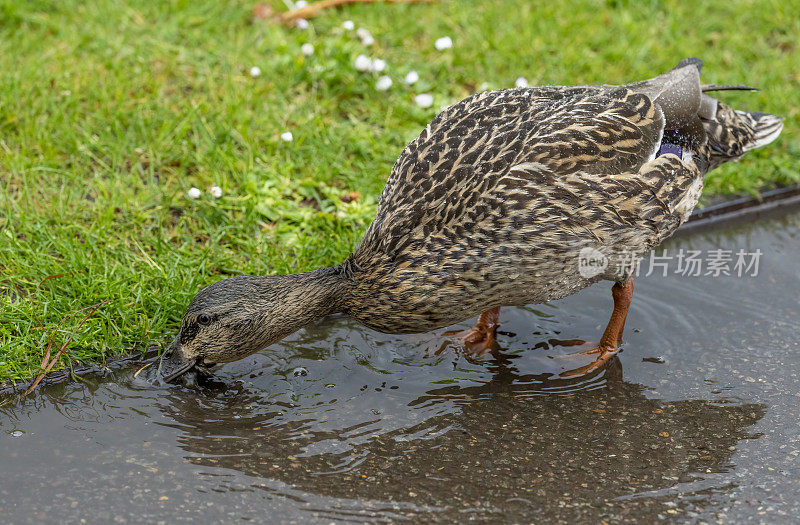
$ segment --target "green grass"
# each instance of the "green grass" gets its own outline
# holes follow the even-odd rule
[[[187,302],[199,288],[226,275],[301,271],[340,262],[357,242],[373,215],[379,193],[397,154],[441,107],[473,93],[485,81],[489,87],[509,87],[522,74],[533,84],[621,83],[659,74],[687,55],[704,58],[706,82],[755,84],[760,93],[723,95],[734,106],[771,112],[788,118],[780,142],[710,175],[706,193],[749,192],[768,183],[798,181],[800,64],[800,2],[779,0],[687,2],[530,2],[526,0],[444,1],[430,5],[362,5],[324,12],[308,30],[288,29],[251,17],[252,2],[0,0],[0,383],[35,375],[51,334],[59,345],[77,327],[80,315],[58,326],[64,317],[84,306],[110,299],[77,333],[68,353],[70,360],[98,362],[117,354],[141,350],[173,333]],[[356,72],[351,64],[359,53],[385,58],[394,85],[387,93],[374,90],[376,74]],[[371,31],[377,43],[367,50],[340,26],[348,18]],[[435,94],[434,108],[418,109],[412,97],[421,91]],[[436,52],[433,41],[444,34],[453,37],[454,49]],[[419,72],[421,81],[411,89],[400,81],[411,68]],[[303,42],[312,42],[317,52],[308,58],[299,53]],[[216,200],[204,190],[217,183],[225,195]],[[362,197],[346,205],[338,197],[356,190]],[[191,186],[205,191],[200,199],[186,197]],[[294,142],[281,142],[280,133],[293,132]],[[263,72],[257,79],[247,73],[256,64]]]

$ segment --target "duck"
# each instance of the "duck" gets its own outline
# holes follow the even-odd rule
[[[693,57],[682,60],[670,71],[647,80],[619,85],[522,87],[477,93],[443,110],[401,152],[380,195],[377,213],[357,248],[341,264],[299,274],[231,277],[201,289],[189,303],[174,341],[163,354],[162,378],[171,382],[192,369],[208,374],[214,365],[242,359],[331,314],[344,314],[375,331],[402,334],[434,331],[478,316],[473,328],[457,334],[465,349],[477,355],[495,345],[501,307],[542,303],[563,298],[600,281],[612,282],[613,311],[599,341],[580,352],[592,361],[568,373],[587,374],[605,366],[619,350],[632,296],[636,263],[687,220],[702,194],[704,176],[710,171],[776,139],[782,130],[783,119],[771,114],[732,109],[708,93],[729,90],[754,90],[744,85],[701,84],[702,60]]]

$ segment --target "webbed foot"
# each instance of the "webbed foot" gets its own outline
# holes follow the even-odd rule
[[[622,343],[622,336],[633,291],[633,279],[631,278],[624,284],[615,283],[612,288],[612,295],[614,302],[614,307],[611,318],[598,345],[577,340],[563,341],[564,346],[583,346],[584,348],[567,355],[571,357],[599,354],[593,362],[584,366],[562,372],[560,377],[570,377],[588,374],[606,366],[611,358],[617,354]]]
[[[611,347],[604,347],[600,345],[595,345],[588,348],[566,355],[573,358],[585,355],[594,355],[599,354],[597,358],[590,364],[566,371],[559,374],[560,377],[571,377],[589,374],[598,370],[606,366],[611,359],[616,356],[619,350],[619,346]]]
[[[499,326],[499,314],[500,308],[496,307],[481,314],[476,323],[472,328],[462,331],[446,332],[442,336],[457,340],[468,355],[472,357],[479,357],[490,351],[500,349],[496,339],[496,331]]]

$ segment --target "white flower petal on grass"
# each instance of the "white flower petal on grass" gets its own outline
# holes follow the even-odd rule
[[[359,71],[367,71],[371,69],[372,65],[372,60],[368,57],[362,54],[357,56],[354,62],[354,67]]]
[[[252,66],[250,70],[250,74],[252,77],[256,77],[260,76],[261,72],[260,68],[256,66]]]
[[[419,94],[415,96],[414,100],[417,105],[422,108],[430,108],[433,104],[433,97],[431,94],[423,93],[424,94]]]
[[[363,45],[367,46],[371,46],[374,42],[374,38],[370,32],[370,31],[364,28],[358,28],[356,32],[357,35],[360,39]]]
[[[410,71],[404,78],[404,82],[407,84],[412,84],[416,83],[419,79],[419,74],[415,71]]]
[[[295,9],[300,9],[304,8],[308,6],[308,2],[305,0],[296,0],[294,4],[295,5]]]
[[[382,76],[378,78],[376,83],[375,88],[380,91],[386,91],[391,87],[393,83],[391,78],[387,76]]]
[[[281,139],[286,142],[290,142],[293,141],[293,136],[292,132],[288,131],[281,134]]]
[[[309,25],[309,24],[308,20],[301,18],[296,19],[296,24],[295,24],[297,28],[303,30],[308,29]]]
[[[222,189],[218,186],[211,186],[209,189],[209,193],[214,197],[219,199],[222,195]]]
[[[452,39],[448,36],[443,37],[439,38],[435,41],[435,48],[440,51],[452,48],[453,44]]]
[[[346,30],[351,31],[355,28],[354,22],[350,20],[347,20],[342,23],[342,27]]]
[[[524,77],[518,77],[515,82],[515,86],[518,88],[523,88],[528,87],[528,82],[526,78]]]
[[[304,43],[301,47],[301,51],[303,55],[309,56],[313,54],[314,52],[314,46],[310,43]]]
[[[386,62],[381,59],[377,58],[372,60],[371,68],[369,68],[373,71],[378,72],[382,72],[386,67]]]
[[[201,190],[195,187],[191,187],[187,192],[188,197],[195,199],[199,198],[201,195]]]

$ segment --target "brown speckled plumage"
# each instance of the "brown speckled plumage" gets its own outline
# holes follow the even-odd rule
[[[672,212],[697,174],[673,157],[643,164],[643,157],[654,155],[664,122],[659,111],[647,98],[625,89],[547,87],[498,91],[475,95],[445,110],[406,148],[397,161],[382,196],[378,214],[353,259],[364,271],[354,275],[355,300],[346,309],[351,316],[378,330],[394,332],[426,331],[451,324],[494,306],[544,302],[567,295],[592,283],[579,277],[577,254],[585,246],[648,249],[674,230],[681,220]],[[392,315],[374,315],[385,308]]]
[[[750,149],[771,142],[780,132],[781,120],[771,115],[734,111],[704,93],[699,80],[700,60],[688,59],[666,74],[647,81],[621,86],[551,87],[510,89],[476,94],[444,110],[399,155],[382,193],[377,215],[356,251],[339,267],[325,274],[330,294],[301,294],[296,300],[314,314],[291,325],[292,331],[322,314],[342,311],[373,329],[389,332],[422,332],[450,325],[497,306],[539,303],[569,295],[603,278],[624,284],[631,271],[617,272],[619,266],[633,267],[621,257],[641,256],[669,236],[687,219],[699,198],[705,173],[727,160],[735,160]],[[610,257],[606,272],[586,279],[578,272],[578,254],[589,246]],[[200,310],[214,309],[215,295],[225,295],[225,280],[202,291],[187,311],[182,330],[187,330]],[[207,361],[218,362],[243,356],[274,342],[273,338],[258,338],[234,355],[206,355],[199,344],[191,351],[182,343],[185,360],[205,356]],[[274,298],[260,306],[256,323],[273,324],[282,322],[269,313],[276,311]],[[663,140],[682,146],[683,154],[656,155]],[[281,281],[273,277],[270,294]],[[259,302],[257,289],[250,301]]]

